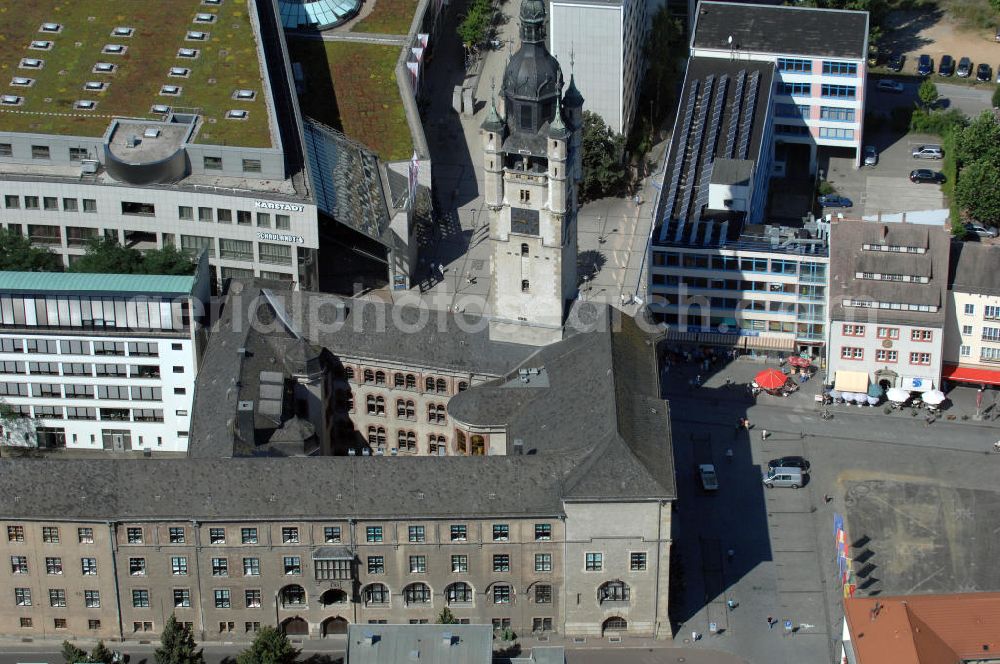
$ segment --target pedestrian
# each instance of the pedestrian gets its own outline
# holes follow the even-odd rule
[[[771,615],[767,616],[767,622],[769,629],[773,628],[774,625],[776,621]]]
[[[748,431],[748,433],[751,428],[751,424],[748,418],[743,418],[743,420],[744,428]]]
[[[762,429],[761,432],[761,437],[762,441],[766,440],[768,436],[768,432],[766,429]]]

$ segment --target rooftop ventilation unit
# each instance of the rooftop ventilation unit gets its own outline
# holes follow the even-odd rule
[[[20,62],[19,66],[22,68],[39,69],[43,67],[44,61],[40,59],[34,58],[23,58]]]
[[[111,63],[101,62],[97,62],[92,71],[95,73],[113,73],[117,66]]]
[[[156,127],[147,127],[143,133],[143,138],[158,138],[160,135],[160,129]]]
[[[102,52],[106,54],[115,54],[120,55],[125,53],[127,49],[124,45],[116,44],[107,44],[103,47]]]
[[[29,48],[36,50],[51,50],[53,43],[52,41],[44,40],[33,40],[30,44]]]
[[[26,77],[16,76],[12,78],[10,86],[26,87],[30,86],[34,83],[34,79]]]
[[[234,97],[235,99],[246,100],[253,100],[257,94],[254,90],[244,89],[240,89],[235,92]]]
[[[132,149],[139,146],[141,142],[140,138],[136,135],[131,135],[126,138],[125,144],[125,148]]]
[[[177,53],[177,57],[186,58],[197,58],[199,53],[198,49],[184,48],[180,48]]]
[[[81,110],[93,110],[96,106],[97,102],[90,100],[77,100],[74,104],[74,108]]]
[[[134,29],[130,27],[119,26],[115,28],[112,32],[112,36],[119,37],[131,37],[134,33]]]
[[[50,33],[59,33],[62,29],[62,25],[57,23],[47,22],[40,26],[39,32]]]
[[[180,86],[168,85],[163,85],[160,89],[160,95],[177,96],[181,94],[182,89]]]
[[[187,77],[190,73],[190,69],[183,67],[171,67],[169,71],[169,76],[176,77]]]
[[[0,98],[0,105],[13,106],[20,105],[24,99],[20,96],[14,95],[2,95]]]
[[[188,31],[186,34],[186,40],[199,41],[205,41],[208,37],[208,33],[201,31]]]
[[[96,81],[89,81],[85,83],[84,89],[92,91],[101,91],[105,89],[106,85],[104,82]]]
[[[91,175],[92,174],[96,174],[99,168],[99,161],[90,159],[86,160],[81,160],[81,174]]]
[[[199,23],[214,23],[216,19],[216,15],[211,13],[198,13],[195,17],[194,22]]]
[[[244,110],[233,109],[226,112],[226,118],[228,119],[245,120],[248,116],[248,111]]]
[[[161,104],[154,104],[151,108],[151,113],[164,114],[170,114],[171,107],[167,105]]]

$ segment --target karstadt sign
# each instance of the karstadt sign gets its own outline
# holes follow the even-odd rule
[[[304,206],[302,205],[279,202],[259,200],[255,200],[254,205],[256,209],[262,209],[278,211],[297,212],[304,212]]]

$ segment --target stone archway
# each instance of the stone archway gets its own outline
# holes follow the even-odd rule
[[[295,617],[285,619],[280,626],[282,632],[288,636],[308,636],[309,632],[309,627],[308,622],[300,617]]]
[[[338,635],[344,635],[348,633],[349,621],[341,616],[326,618],[321,625],[322,629],[321,632],[323,637]]]
[[[347,603],[349,598],[347,592],[341,589],[334,588],[324,591],[320,597],[320,603],[325,606],[328,606],[332,604]]]
[[[606,619],[602,624],[602,636],[610,634],[617,634],[628,631],[627,621],[623,618],[619,616],[613,616]]]

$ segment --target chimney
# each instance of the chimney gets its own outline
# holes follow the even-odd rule
[[[516,455],[523,455],[524,448],[524,444],[523,439],[517,438],[513,442],[513,453]]]

